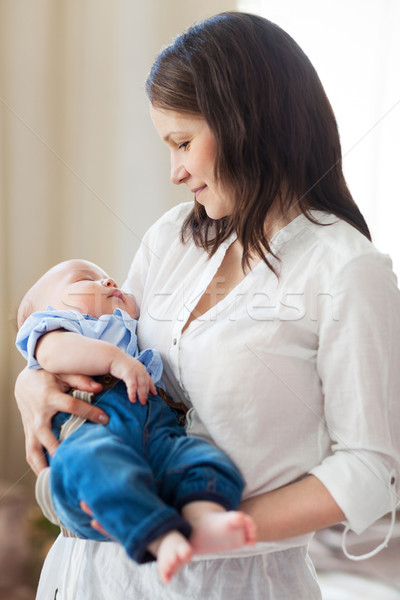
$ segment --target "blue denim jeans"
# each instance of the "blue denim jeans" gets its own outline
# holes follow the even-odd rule
[[[189,538],[191,527],[180,515],[180,509],[189,502],[197,500],[213,501],[228,509],[235,509],[240,501],[244,483],[240,473],[231,460],[220,450],[199,438],[187,436],[178,423],[176,415],[159,396],[151,396],[145,406],[129,403],[124,382],[120,382],[113,388],[105,391],[96,397],[96,404],[108,413],[110,420],[107,426],[98,425],[87,421],[61,443],[51,461],[51,489],[54,506],[63,524],[81,538],[107,540],[90,526],[90,517],[80,509],[79,502],[83,499],[91,508],[94,516],[111,536],[122,544],[130,557],[140,563],[153,559],[146,549],[149,543],[165,532],[176,529]],[[53,430],[59,433],[59,427],[69,415],[59,412],[53,420]]]

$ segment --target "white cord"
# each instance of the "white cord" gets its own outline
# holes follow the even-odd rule
[[[373,550],[363,555],[354,555],[349,553],[346,547],[346,536],[351,526],[347,525],[343,533],[342,542],[342,550],[346,557],[354,561],[359,561],[367,559],[374,556],[387,546],[392,536],[396,519],[396,514],[397,498],[395,490],[395,472],[393,469],[389,475],[389,482],[388,487],[391,500],[391,522],[389,530],[383,542]]]

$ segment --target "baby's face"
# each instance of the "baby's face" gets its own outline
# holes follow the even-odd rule
[[[121,291],[113,280],[103,271],[91,262],[80,260],[71,260],[60,264],[49,271],[38,283],[43,306],[50,306],[55,309],[68,310],[76,310],[84,314],[88,314],[96,318],[104,314],[112,314],[115,308],[119,308],[127,312],[132,318],[136,318],[137,311],[135,302],[132,296]]]

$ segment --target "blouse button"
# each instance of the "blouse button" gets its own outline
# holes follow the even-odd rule
[[[174,338],[173,341],[173,345],[176,345],[177,343],[177,338]]]

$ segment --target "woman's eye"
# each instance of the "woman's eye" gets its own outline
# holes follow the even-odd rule
[[[181,150],[181,149],[185,150],[189,148],[190,143],[191,142],[188,141],[184,142],[178,145],[178,149]]]

